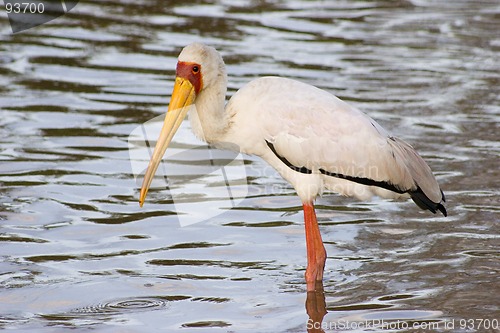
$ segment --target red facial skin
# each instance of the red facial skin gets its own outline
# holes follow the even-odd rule
[[[178,61],[176,71],[176,76],[189,80],[193,86],[197,95],[203,87],[203,83],[201,71],[201,65],[193,62],[186,62]]]

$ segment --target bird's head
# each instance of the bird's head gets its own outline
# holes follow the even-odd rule
[[[140,193],[140,206],[142,207],[148,190],[153,179],[155,173],[166,150],[178,128],[186,116],[191,106],[195,103],[196,99],[202,92],[216,83],[220,75],[225,75],[224,63],[219,53],[213,48],[200,43],[194,43],[185,47],[181,52],[178,59],[175,82],[168,109],[160,135],[158,139],[152,156],[145,174]]]

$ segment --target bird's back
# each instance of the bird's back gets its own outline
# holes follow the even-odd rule
[[[226,111],[232,124],[225,140],[238,144],[243,152],[259,155],[265,158],[272,152],[288,167],[296,167],[291,175],[287,169],[277,170],[297,188],[293,182],[293,172],[308,171],[313,175],[318,175],[326,188],[345,195],[365,198],[374,194],[386,197],[408,193],[421,208],[427,208],[434,212],[442,207],[441,202],[444,198],[437,182],[428,166],[412,147],[400,139],[394,138],[370,117],[331,94],[315,87],[298,81],[277,77],[263,77],[250,82],[236,93],[227,104]]]

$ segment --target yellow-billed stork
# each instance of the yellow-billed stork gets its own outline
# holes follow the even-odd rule
[[[277,170],[281,176],[293,185],[303,203],[308,264],[305,275],[308,290],[314,290],[316,281],[322,281],[326,255],[313,205],[315,198],[325,190],[366,200],[374,195],[386,198],[400,198],[411,197],[419,207],[435,213],[439,210],[446,216],[445,197],[427,164],[409,144],[391,135],[370,117],[331,94],[310,85],[293,80],[279,77],[264,77],[253,80],[235,93],[226,105],[227,77],[224,61],[219,53],[213,48],[200,43],[193,43],[184,48],[178,58],[175,83],[163,126],[144,178],[140,194],[141,207],[158,166],[173,136],[188,113],[194,134],[199,138],[215,146],[230,143],[237,146],[241,152],[259,156]]]

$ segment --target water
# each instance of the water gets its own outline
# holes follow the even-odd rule
[[[371,330],[362,323],[399,323],[386,329],[395,332],[494,332],[499,319],[499,156],[500,8],[497,1],[295,1],[283,2],[239,1],[197,2],[184,5],[149,0],[139,4],[124,1],[80,3],[71,13],[40,27],[12,36],[5,13],[1,15],[0,76],[0,242],[0,328],[53,333],[74,328],[113,332],[199,331],[216,332],[307,332],[309,318],[322,320],[326,332],[362,332]],[[176,59],[181,47],[193,41],[203,41],[221,50],[229,69],[229,96],[254,77],[271,74],[294,78],[320,87],[363,109],[393,133],[412,143],[431,165],[447,196],[448,218],[421,211],[413,203],[380,200],[361,202],[332,195],[318,199],[318,218],[328,254],[323,293],[306,294],[303,276],[305,269],[305,243],[300,202],[289,185],[257,158],[244,157],[249,183],[248,192],[237,192],[242,201],[234,208],[220,192],[219,177],[201,178],[193,184],[211,190],[175,203],[166,191],[152,190],[143,209],[138,207],[138,189],[129,158],[128,137],[136,127],[165,112],[173,82]],[[200,147],[185,121],[174,139],[174,149]],[[202,215],[212,208],[220,214],[202,222],[181,227],[176,213]],[[188,170],[200,162],[188,157],[178,164]],[[172,175],[179,190],[187,189],[180,175]],[[420,325],[414,331],[404,325]]]

